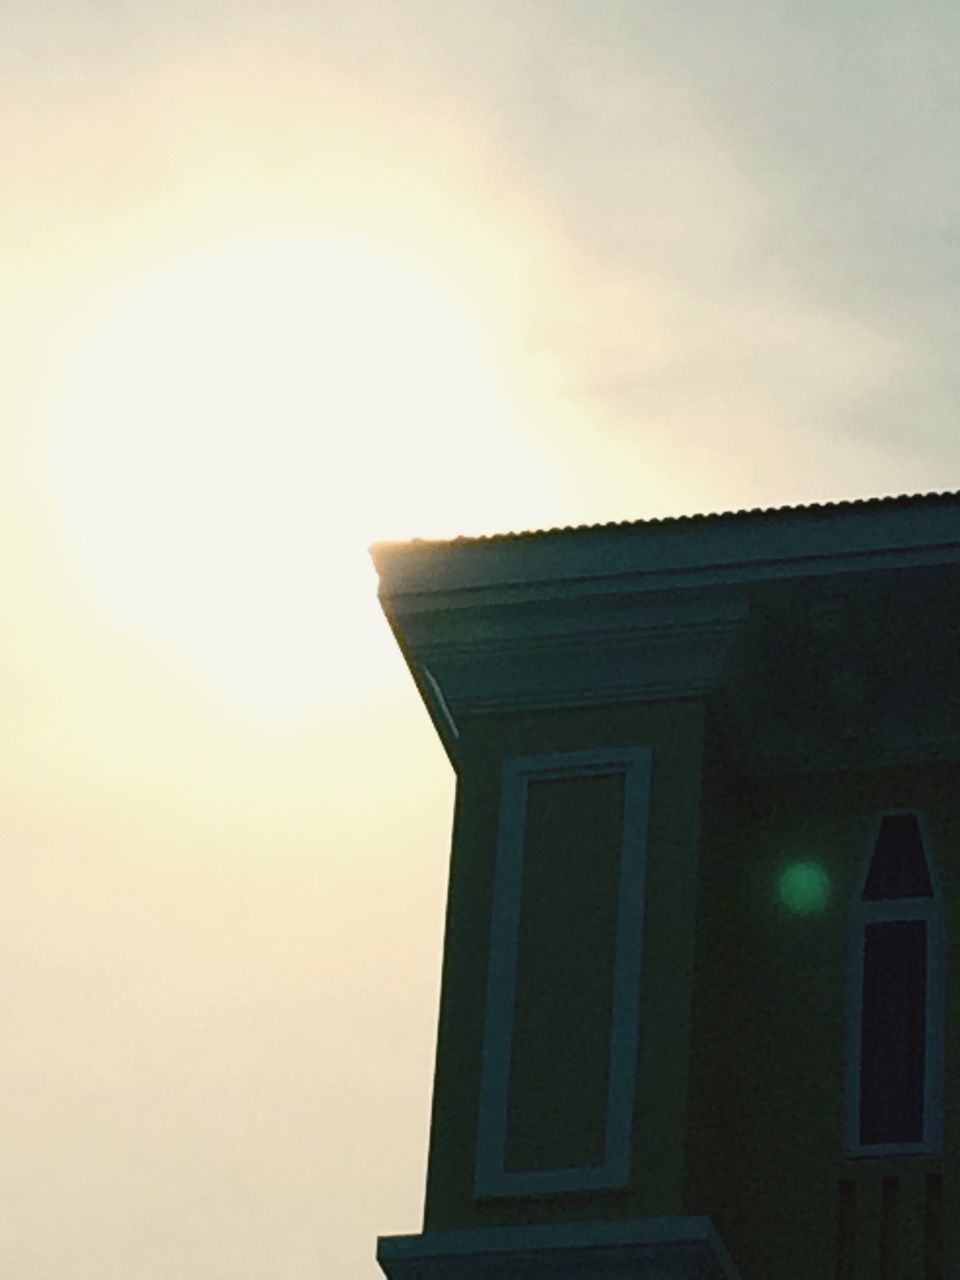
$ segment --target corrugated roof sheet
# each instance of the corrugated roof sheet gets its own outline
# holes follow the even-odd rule
[[[447,547],[506,542],[570,534],[636,529],[648,527],[775,517],[786,515],[802,515],[841,514],[848,511],[910,506],[932,505],[948,502],[960,503],[960,491],[944,491],[805,504],[659,517],[649,517],[636,519],[469,536],[462,535],[452,539],[414,539],[404,543],[380,543],[374,545],[395,547],[408,546],[412,548]]]

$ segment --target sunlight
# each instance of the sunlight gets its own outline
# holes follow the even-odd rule
[[[295,703],[365,679],[376,666],[395,659],[378,610],[366,546],[377,538],[456,535],[520,522],[539,480],[510,423],[482,344],[461,308],[424,276],[355,244],[316,245],[254,245],[184,265],[135,289],[89,339],[71,384],[57,462],[61,511],[71,548],[111,609],[186,653],[229,691],[270,704]]]

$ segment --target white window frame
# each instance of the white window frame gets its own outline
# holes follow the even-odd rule
[[[480,1198],[616,1189],[628,1184],[631,1168],[645,896],[646,843],[652,752],[647,746],[506,757],[502,769],[499,834],[493,896],[478,1127],[475,1193]],[[620,863],[604,1157],[601,1165],[529,1171],[506,1170],[507,1110],[516,992],[527,790],[532,782],[617,774],[624,774],[624,813]]]
[[[844,1155],[850,1158],[879,1158],[895,1156],[936,1156],[942,1151],[945,988],[945,944],[942,892],[926,815],[919,808],[891,808],[875,814],[850,906],[846,1036],[846,1069],[843,1127]],[[860,1142],[860,1082],[863,1005],[863,976],[866,927],[871,923],[924,920],[927,924],[923,1139],[918,1142],[869,1144]],[[933,896],[871,901],[862,900],[882,820],[889,816],[910,814],[917,817]]]

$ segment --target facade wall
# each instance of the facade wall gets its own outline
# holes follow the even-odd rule
[[[468,1253],[478,1274],[540,1266],[561,1236],[583,1235],[568,1273],[606,1275],[611,1230],[627,1232],[654,1273],[788,1280],[960,1280],[960,763],[960,673],[960,551],[957,495],[931,496],[377,549],[384,606],[458,777],[423,1237],[385,1241],[382,1260],[390,1276],[460,1275]],[[929,959],[943,943],[944,1044],[930,1052],[932,976]],[[897,811],[882,842],[885,869],[867,892],[863,866],[881,814]],[[908,814],[921,813],[942,900],[916,871],[917,827]],[[630,801],[650,767],[644,859],[632,834]],[[943,1056],[942,1135],[929,1128],[936,1056]],[[685,1261],[673,1249],[703,1227],[703,1250]],[[851,948],[850,904],[857,893],[861,946]],[[862,1084],[865,1107],[847,1101]]]
[[[693,1054],[685,1209],[710,1214],[746,1280],[868,1279],[931,1280],[960,1276],[960,1020],[957,1015],[960,957],[960,765],[939,764],[791,777],[738,780],[715,768],[705,788],[705,824],[699,895]],[[899,808],[922,810],[943,890],[946,942],[944,1156],[849,1159],[843,1153],[844,1072],[847,1024],[848,912],[878,812]],[[799,864],[815,865],[825,877],[809,901],[783,900],[783,875]]]
[[[700,803],[704,716],[701,704],[688,700],[643,706],[476,717],[464,723],[451,868],[425,1218],[425,1230],[677,1213],[682,1211],[696,890],[700,835]],[[491,919],[504,758],[608,748],[652,749],[643,919],[644,939],[631,1171],[625,1185],[615,1190],[478,1198],[474,1184]],[[538,1118],[531,1126],[518,1114],[514,1147],[528,1165],[538,1165],[538,1140],[547,1166],[558,1157],[552,1129],[583,1126],[575,1115],[563,1116],[550,1106],[550,1089],[556,1089],[556,1044],[527,1040],[524,1069],[528,1099],[537,1099]],[[551,892],[543,850],[539,851],[538,892]],[[615,928],[616,904],[593,902],[591,911],[608,914],[610,930]],[[553,881],[569,895],[568,868],[559,861]],[[564,820],[576,822],[574,810]]]

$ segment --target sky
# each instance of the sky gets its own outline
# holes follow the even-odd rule
[[[302,1280],[375,1280],[374,1237],[420,1230],[454,777],[376,605],[370,542],[958,488],[960,481],[960,79],[960,10],[943,0],[810,1],[406,0],[166,0],[7,0],[0,14],[0,711],[0,849],[5,887],[0,908],[1,1273],[22,1280]]]

